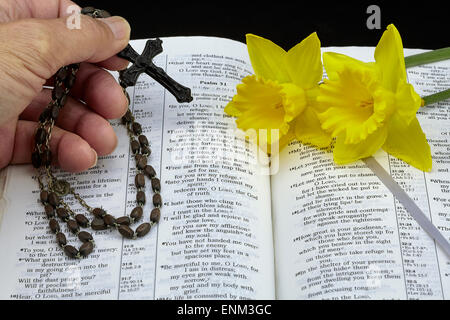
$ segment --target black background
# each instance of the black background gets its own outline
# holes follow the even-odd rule
[[[323,46],[375,46],[387,25],[393,22],[401,34],[405,48],[419,48],[434,49],[450,46],[449,35],[450,29],[449,25],[450,15],[446,1],[424,0],[402,1],[346,1],[292,0],[288,1],[272,0],[250,1],[246,0],[194,1],[172,0],[168,1],[152,0],[104,1],[94,0],[88,1],[74,0],[81,6],[92,6],[109,11],[112,15],[120,15],[126,18],[132,27],[132,39],[173,36],[182,36],[199,35],[225,37],[245,42],[245,33],[253,33],[272,40],[287,50],[313,32],[317,32]],[[366,26],[366,20],[371,15],[366,13],[367,7],[372,4],[378,5],[381,10],[381,30],[369,30]]]

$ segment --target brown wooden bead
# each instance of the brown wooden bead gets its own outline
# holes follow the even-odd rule
[[[137,159],[136,160],[137,165],[136,163],[136,165],[138,169],[143,170],[147,164],[147,157],[142,155],[142,156]]]
[[[63,88],[60,86],[56,86],[52,91],[52,99],[55,100],[59,100],[63,98],[64,94],[64,88]]]
[[[159,179],[155,177],[151,179],[152,188],[154,192],[160,192],[161,190],[161,184]]]
[[[37,168],[41,167],[42,163],[41,155],[40,154],[38,151],[34,151],[31,156],[31,160],[33,167],[37,169]]]
[[[134,232],[129,226],[125,225],[120,225],[118,228],[119,233],[124,237],[129,239],[133,238],[134,234]]]
[[[35,143],[37,144],[41,144],[45,142],[46,140],[47,134],[44,128],[41,127],[37,129],[35,136]]]
[[[106,211],[104,209],[100,208],[96,208],[94,209],[93,209],[92,213],[95,217],[100,218],[102,218],[105,214],[106,216]]]
[[[56,208],[60,204],[60,200],[59,196],[55,193],[54,192],[50,192],[48,196],[48,201],[52,206]]]
[[[85,215],[81,214],[77,214],[75,217],[75,219],[79,226],[86,228],[88,226],[89,222],[88,218]]]
[[[144,174],[140,173],[135,176],[135,184],[137,188],[141,188],[145,187],[145,178]]]
[[[76,80],[76,76],[72,73],[69,73],[67,77],[65,79],[63,83],[64,83],[65,87],[69,89],[72,88]]]
[[[78,237],[80,241],[84,242],[93,241],[93,237],[92,236],[89,232],[83,231],[82,231],[78,233]]]
[[[138,141],[134,140],[133,139],[130,143],[131,149],[133,154],[137,154],[140,150],[140,145]]]
[[[136,232],[137,237],[142,237],[146,235],[150,231],[151,227],[150,223],[144,223],[137,227]]]
[[[84,257],[86,257],[91,253],[92,253],[94,246],[92,242],[86,242],[82,244],[79,250],[80,255]]]
[[[44,208],[46,213],[46,215],[48,218],[52,218],[55,217],[55,210],[53,206],[49,204],[46,204]]]
[[[60,226],[57,220],[55,219],[50,219],[49,224],[50,228],[53,233],[56,233],[60,231]]]
[[[49,150],[44,150],[41,156],[42,161],[42,165],[49,167],[51,165],[52,159],[52,152]]]
[[[65,67],[59,69],[55,76],[57,81],[63,81],[69,74],[69,70]]]
[[[64,251],[68,257],[72,258],[76,258],[77,257],[79,253],[77,249],[74,247],[70,245],[66,245],[64,248]]]
[[[150,165],[146,165],[144,168],[144,172],[150,179],[155,177],[156,176],[156,172],[154,168]]]
[[[104,221],[106,225],[111,226],[113,226],[115,224],[116,220],[112,215],[108,214],[106,214],[103,218]]]
[[[39,118],[39,122],[41,123],[45,123],[45,121],[47,121],[50,117],[51,119],[51,112],[49,108],[47,108],[40,114]]]
[[[140,220],[143,215],[143,211],[142,207],[138,206],[134,208],[130,214],[130,217],[135,221],[136,221]]]
[[[146,201],[146,197],[144,191],[138,191],[136,195],[136,199],[137,203],[141,205],[145,205]]]
[[[59,108],[57,105],[53,105],[49,110],[51,119],[56,120],[59,114],[60,109]]]
[[[58,208],[57,207],[56,212],[58,216],[61,220],[66,221],[68,218],[69,220],[70,215],[68,211],[66,210],[68,209],[62,208]]]
[[[116,219],[116,224],[121,225],[130,225],[131,223],[131,221],[129,217],[127,216],[123,216]]]
[[[56,235],[56,240],[59,246],[63,247],[64,246],[68,243],[67,242],[66,238],[64,234],[60,232],[59,231]]]
[[[140,144],[142,147],[150,145],[149,144],[147,137],[144,135],[139,135],[138,140]]]
[[[160,219],[160,209],[158,208],[154,208],[151,212],[150,216],[150,220],[153,222],[158,223]]]
[[[124,116],[122,118],[122,123],[125,124],[130,123],[132,120],[132,114],[130,110],[128,109]]]
[[[137,122],[133,122],[132,126],[132,130],[135,135],[137,136],[141,134],[142,132],[142,128],[140,124],[140,123]]]
[[[160,208],[162,205],[162,198],[160,194],[158,193],[153,195],[153,205],[158,208]]]
[[[67,226],[70,231],[75,234],[78,232],[79,232],[79,226],[77,222],[75,220],[69,219],[67,222]]]
[[[151,153],[151,149],[147,146],[143,146],[142,148],[141,146],[141,153],[144,155],[148,157]]]
[[[44,191],[41,191],[40,195],[40,199],[43,204],[47,203],[48,199],[48,193],[49,195],[48,191],[42,190]]]
[[[94,230],[103,230],[107,229],[107,226],[103,219],[97,217],[93,219],[91,223],[91,228]]]

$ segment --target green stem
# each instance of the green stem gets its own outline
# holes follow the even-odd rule
[[[425,106],[450,98],[450,89],[446,89],[448,90],[443,91],[433,94],[423,97],[422,98],[424,101],[424,106]]]
[[[405,57],[405,67],[408,68],[429,63],[435,62],[443,60],[450,59],[450,47],[446,47],[448,48],[444,48],[431,51],[413,55]]]

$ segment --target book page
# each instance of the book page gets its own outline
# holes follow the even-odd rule
[[[285,299],[450,299],[450,260],[397,201],[372,172],[360,161],[351,165],[337,166],[332,162],[332,152],[318,150],[294,142],[283,150],[280,157],[280,172],[272,178],[272,188],[276,266],[277,298]],[[450,239],[450,220],[448,215],[450,178],[448,170],[448,157],[450,122],[450,102],[446,101],[419,110],[418,118],[430,144],[433,160],[433,170],[429,174],[418,170],[381,151],[374,156],[402,187],[446,237]],[[407,71],[409,81],[421,96],[450,88],[450,65],[447,61],[428,65],[412,68]],[[325,48],[346,54],[364,61],[373,61],[373,48],[351,48]],[[405,55],[413,54],[414,50],[405,50]]]
[[[162,39],[164,51],[153,60],[181,84],[191,87],[194,100],[191,104],[178,104],[174,98],[147,75],[142,75],[135,87],[128,88],[132,103],[130,107],[150,141],[152,153],[148,160],[161,180],[163,204],[160,223],[154,227],[147,236],[136,240],[123,239],[116,230],[92,231],[96,245],[93,253],[87,259],[71,260],[57,246],[54,235],[50,233],[43,206],[38,202],[39,190],[34,170],[30,165],[12,166],[8,169],[8,183],[6,187],[7,206],[0,229],[0,250],[2,254],[0,280],[0,299],[245,299],[249,298],[269,299],[275,296],[269,176],[259,174],[260,167],[247,143],[234,139],[235,121],[223,115],[223,107],[231,98],[240,79],[251,72],[245,45],[234,41],[214,38],[192,37]],[[135,206],[135,167],[125,128],[117,121],[112,121],[120,142],[113,154],[100,158],[96,167],[82,173],[73,174],[57,171],[57,176],[70,182],[91,207],[101,207],[116,217],[128,215]],[[149,221],[152,192],[147,179],[147,203],[144,208],[144,221]],[[70,243],[79,246],[80,242],[60,223]],[[84,211],[70,196],[67,201],[77,213]],[[144,40],[131,42],[136,51],[141,52],[145,44]]]

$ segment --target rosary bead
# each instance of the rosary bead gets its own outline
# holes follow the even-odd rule
[[[59,114],[59,110],[60,110],[58,106],[57,105],[53,105],[50,110],[50,115],[51,119],[56,120]]]
[[[69,72],[68,68],[64,67],[58,70],[55,76],[56,80],[59,81],[64,81],[69,74]]]
[[[64,248],[64,251],[68,257],[72,258],[76,258],[77,257],[79,253],[77,249],[74,247],[70,245],[66,245]]]
[[[160,209],[158,208],[154,208],[151,212],[150,216],[150,220],[155,223],[158,223],[160,219]]]
[[[35,143],[38,144],[43,144],[45,142],[47,135],[45,129],[41,127],[42,128],[38,128],[35,135]]]
[[[50,118],[51,114],[50,115],[50,110],[51,109],[47,108],[40,114],[39,118],[39,122],[42,123],[43,123]]]
[[[48,191],[44,190],[42,191],[41,191],[40,195],[40,199],[43,204],[47,203],[48,199]]]
[[[144,223],[137,227],[136,232],[137,237],[141,237],[145,236],[149,232],[151,228],[151,224],[149,223]]]
[[[136,166],[137,166],[138,169],[143,170],[147,164],[147,157],[142,155],[141,156],[136,158],[137,162]]]
[[[118,228],[119,233],[124,237],[130,239],[132,239],[134,235],[134,232],[129,226],[125,225],[120,225]]]
[[[55,210],[53,206],[49,204],[46,204],[44,208],[46,213],[46,216],[49,218],[53,218],[55,215],[55,211],[53,210]]]
[[[157,178],[155,177],[151,179],[152,188],[154,192],[160,192],[161,188],[160,180]]]
[[[131,224],[130,218],[127,216],[123,216],[116,219],[116,224],[121,225],[127,225],[127,226]]]
[[[122,123],[125,124],[132,122],[132,114],[130,110],[131,109],[128,109],[124,116],[122,118]]]
[[[110,214],[106,214],[103,218],[104,221],[107,226],[112,226],[116,223],[116,219],[111,215]]]
[[[81,256],[86,257],[91,253],[92,253],[94,246],[92,242],[86,242],[80,247],[79,252]]]
[[[143,215],[143,211],[142,207],[138,206],[134,208],[130,214],[130,217],[135,221],[137,221],[141,219]]]
[[[146,165],[144,168],[144,172],[150,179],[155,177],[156,176],[156,172],[152,166],[150,165]]]
[[[89,6],[90,7],[85,7],[81,9],[81,14],[90,14],[95,13],[93,12],[97,10],[93,7]]]
[[[60,226],[57,220],[55,219],[50,219],[49,224],[50,228],[53,233],[56,233],[60,231]]]
[[[160,194],[158,193],[153,195],[153,205],[158,208],[160,208],[162,205],[162,198]]]
[[[64,234],[60,232],[59,231],[56,235],[56,240],[59,246],[63,247],[64,246],[68,243],[67,242],[66,238]]]
[[[75,219],[79,226],[86,228],[88,226],[89,222],[89,221],[85,215],[81,214],[77,214],[75,217]]]
[[[104,10],[98,10],[97,8],[97,17],[100,18],[107,18],[111,16],[111,15],[108,11]]]
[[[68,218],[69,220],[70,215],[66,209],[64,208],[58,208],[57,207],[56,212],[58,216],[61,220],[66,221]]]
[[[138,139],[141,146],[144,147],[149,145],[149,144],[148,140],[146,136],[141,134],[142,135],[139,135]]]
[[[145,187],[145,178],[144,174],[140,173],[135,176],[135,184],[137,188],[141,188]]]
[[[67,226],[70,231],[75,234],[79,232],[80,228],[79,230],[79,226],[78,224],[75,220],[69,219],[67,222]]]
[[[137,203],[141,205],[145,205],[146,201],[146,197],[144,191],[138,191],[136,195],[136,199]]]
[[[133,154],[137,154],[140,150],[140,146],[138,141],[134,140],[132,140],[130,144],[131,145],[131,149]]]
[[[70,73],[69,73],[67,77],[64,79],[64,83],[65,87],[70,89],[71,88],[72,88],[76,80],[76,76],[74,74]]]
[[[146,156],[149,156],[151,154],[151,150],[148,146],[145,146],[141,147],[141,153]]]
[[[93,237],[92,236],[89,232],[83,231],[82,231],[78,233],[78,237],[80,241],[85,242],[93,241]]]
[[[52,158],[52,154],[50,150],[45,150],[42,155],[42,165],[46,166],[47,167],[51,165]]]
[[[97,208],[93,209],[92,213],[95,217],[100,218],[102,218],[105,214],[106,216],[106,211],[101,208]]]
[[[132,125],[132,129],[133,133],[137,136],[141,134],[142,132],[142,128],[140,124],[141,123],[135,122],[133,122]]]
[[[36,151],[32,153],[31,157],[31,161],[33,165],[33,167],[37,169],[41,167],[42,161],[41,157],[38,151]]]
[[[64,88],[61,86],[55,86],[55,87],[52,92],[52,99],[56,101],[60,102],[60,101],[65,95]]]
[[[57,194],[53,192],[50,192],[48,196],[48,202],[55,208],[60,205],[60,200]]]
[[[93,219],[91,223],[91,228],[94,230],[103,230],[107,229],[107,226],[104,220],[96,217],[96,218]]]

